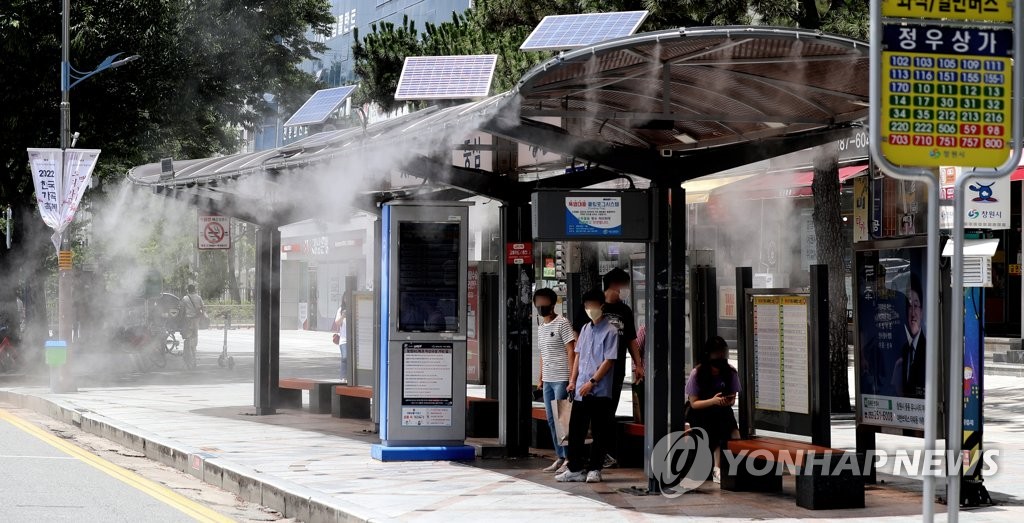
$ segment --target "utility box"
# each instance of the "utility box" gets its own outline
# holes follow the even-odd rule
[[[998,248],[999,239],[966,239],[963,246],[964,259],[963,270],[963,287],[993,287],[992,259]],[[946,257],[952,257],[956,247],[954,242],[951,238],[945,244],[942,255]]]

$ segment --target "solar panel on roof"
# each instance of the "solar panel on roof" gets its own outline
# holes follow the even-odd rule
[[[395,100],[460,99],[466,99],[486,97],[489,93],[498,55],[465,55],[459,56],[408,57],[407,56],[395,95]]]
[[[534,30],[522,45],[519,50],[537,51],[574,49],[633,34],[650,13],[644,10],[637,11],[546,16]]]
[[[354,90],[357,86],[343,86],[341,87],[320,90],[314,93],[285,123],[284,127],[293,126],[322,124],[329,118],[332,113],[339,109],[344,101]]]

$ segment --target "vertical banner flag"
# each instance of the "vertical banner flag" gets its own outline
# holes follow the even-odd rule
[[[39,210],[45,224],[56,231],[51,238],[58,251],[63,232],[73,219],[86,189],[89,185],[91,175],[97,163],[100,149],[67,149],[64,153],[64,162],[62,162],[62,150],[54,148],[29,148],[28,153]]]

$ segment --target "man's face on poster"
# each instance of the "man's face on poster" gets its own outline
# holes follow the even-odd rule
[[[908,293],[908,317],[907,321],[909,330],[912,336],[916,336],[921,332],[922,310],[922,306],[919,294],[914,290],[910,290]]]

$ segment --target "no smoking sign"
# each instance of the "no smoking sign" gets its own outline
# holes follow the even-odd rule
[[[200,214],[198,218],[198,249],[203,250],[231,249],[230,223],[230,217],[217,215],[208,215]]]

